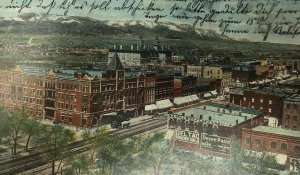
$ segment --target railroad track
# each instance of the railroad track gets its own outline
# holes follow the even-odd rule
[[[8,175],[15,174],[41,167],[49,163],[54,160],[49,156],[47,152],[42,152],[42,151],[30,155],[21,157],[4,162],[0,162],[0,175]],[[167,120],[153,119],[131,126],[130,128],[126,129],[110,131],[109,134],[112,136],[119,137],[120,139],[124,139],[153,129],[161,127],[167,124]],[[72,143],[67,148],[63,153],[63,158],[67,157],[87,151],[91,149],[92,141],[87,139],[88,140],[83,140]]]

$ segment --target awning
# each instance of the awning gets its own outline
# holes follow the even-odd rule
[[[218,92],[217,94],[216,90],[209,92],[213,95],[218,95]]]
[[[112,113],[108,113],[101,115],[104,116],[116,116],[118,114],[115,112],[110,112]]]
[[[157,106],[155,104],[151,104],[149,105],[145,105],[145,111],[148,111],[157,110]]]
[[[263,81],[258,81],[258,84],[263,84],[265,82]]]
[[[205,92],[204,97],[211,97],[212,96],[211,93],[206,93]]]
[[[200,99],[199,98],[195,93],[194,95],[190,95],[190,97],[192,101],[196,101]]]
[[[174,105],[169,101],[171,100],[167,99],[165,100],[161,100],[156,102],[156,105],[158,109],[166,109],[171,107]]]
[[[174,99],[174,104],[179,105],[186,103],[185,99],[182,97],[177,97],[175,98]]]

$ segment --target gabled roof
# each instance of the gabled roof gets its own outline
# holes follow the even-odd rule
[[[108,65],[108,70],[124,70],[124,67],[119,58],[117,54],[118,53],[115,53],[111,61]]]

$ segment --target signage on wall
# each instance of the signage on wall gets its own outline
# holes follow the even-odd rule
[[[203,149],[212,151],[217,152],[228,154],[230,154],[231,144],[231,140],[230,138],[222,137],[215,135],[209,135],[205,133],[202,133],[201,136],[201,148]]]
[[[199,144],[200,138],[200,136],[198,132],[196,131],[179,130],[178,130],[176,130],[176,139],[180,141],[188,142],[192,143]]]

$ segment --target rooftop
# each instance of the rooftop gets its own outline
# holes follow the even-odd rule
[[[209,117],[211,117],[211,121],[218,123],[222,124],[220,125],[232,126],[236,125],[237,120],[239,124],[240,123],[244,121],[255,117],[262,113],[261,111],[258,111],[248,108],[241,107],[231,106],[227,104],[211,103],[209,103],[209,104],[181,111],[176,113],[176,114],[180,115],[185,112],[185,116],[189,117],[193,115],[195,119],[200,119],[200,116],[202,116],[202,120],[207,121],[209,120]]]
[[[292,95],[288,97],[287,97],[286,101],[295,102],[300,102],[300,94],[294,94]]]
[[[271,133],[274,134],[287,136],[296,137],[300,138],[300,131],[298,131],[286,129],[281,128],[277,127],[262,126],[258,126],[252,129],[255,131],[263,132],[267,133]]]

